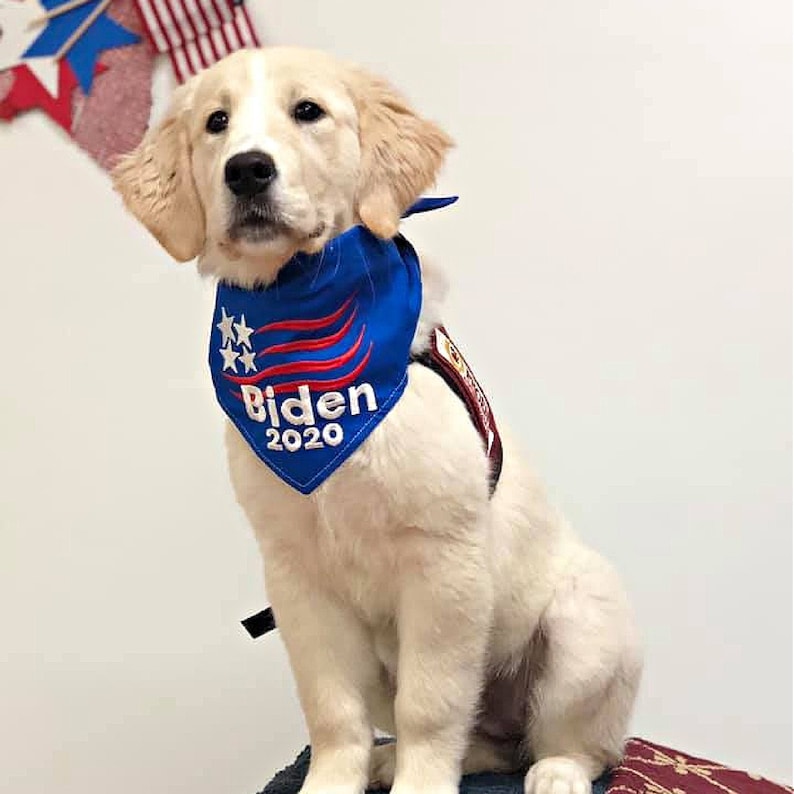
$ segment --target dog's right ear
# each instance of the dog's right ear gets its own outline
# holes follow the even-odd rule
[[[156,126],[148,131],[136,149],[122,157],[112,173],[115,188],[120,193],[127,208],[154,236],[175,260],[184,262],[195,258],[203,249],[205,241],[205,229],[204,214],[192,174],[190,162],[190,149],[185,119],[193,92],[192,80],[177,89],[165,118]]]

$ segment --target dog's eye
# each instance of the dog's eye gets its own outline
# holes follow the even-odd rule
[[[228,114],[224,111],[220,110],[216,110],[207,117],[206,128],[207,132],[214,134],[218,134],[224,131],[228,127],[229,119]]]
[[[295,105],[292,112],[293,118],[300,123],[311,123],[318,120],[326,115],[325,110],[313,101],[304,100]]]

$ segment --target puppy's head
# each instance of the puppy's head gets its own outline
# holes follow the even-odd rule
[[[389,238],[396,234],[401,213],[433,182],[451,142],[439,128],[415,114],[388,83],[317,52],[288,48],[238,51],[178,88],[164,121],[148,132],[139,147],[121,160],[114,172],[114,181],[128,208],[178,261],[199,257],[202,271],[244,286],[271,281],[281,265],[299,251],[316,252],[331,238],[359,221],[380,237]]]

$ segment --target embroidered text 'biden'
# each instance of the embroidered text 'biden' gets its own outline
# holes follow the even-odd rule
[[[348,387],[346,393],[335,391],[324,392],[315,398],[307,384],[298,387],[298,398],[285,398],[278,404],[273,386],[269,385],[263,390],[254,385],[241,385],[240,389],[248,418],[259,423],[271,423],[265,432],[268,438],[268,448],[276,450],[283,448],[290,452],[295,452],[303,446],[308,450],[322,449],[324,445],[337,446],[344,440],[343,426],[334,421],[349,411],[353,417],[362,413],[362,400],[366,411],[376,412],[378,407],[375,393],[371,383]],[[293,427],[303,427],[303,435],[297,432]],[[282,432],[282,418],[287,426]]]

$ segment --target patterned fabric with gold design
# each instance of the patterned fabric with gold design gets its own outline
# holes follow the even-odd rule
[[[792,789],[746,772],[733,769],[640,739],[631,739],[627,742],[623,762],[609,774],[606,794],[791,794]]]

